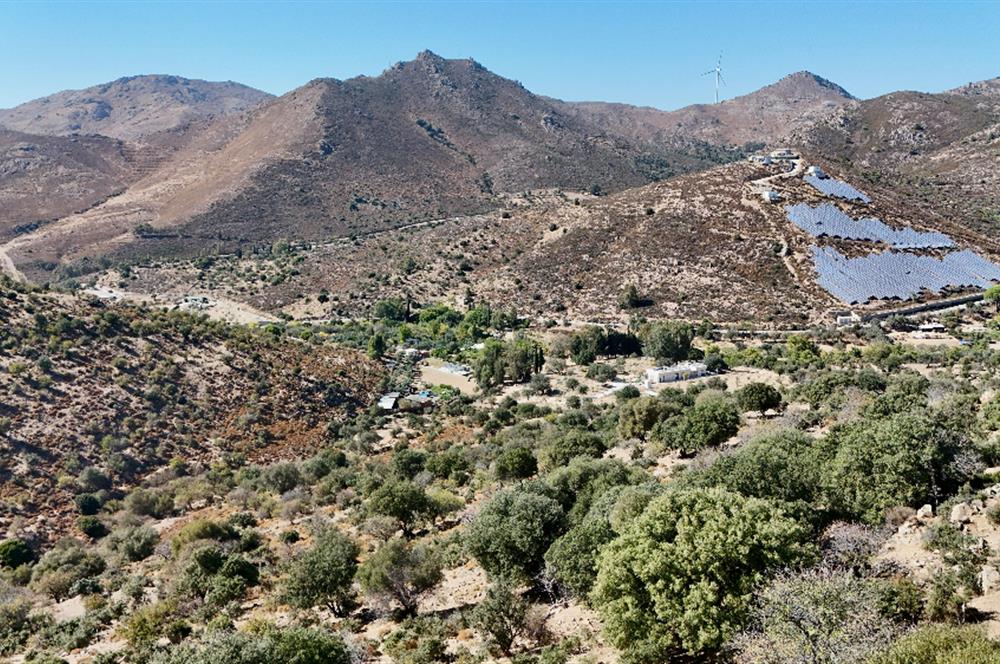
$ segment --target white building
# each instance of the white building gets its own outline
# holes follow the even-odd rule
[[[772,158],[768,155],[752,155],[748,158],[750,162],[758,163],[764,165],[769,165],[773,163]]]
[[[816,165],[810,165],[807,169],[807,175],[813,176],[821,179],[825,179],[829,176],[822,170],[822,168]]]
[[[657,384],[686,380],[707,375],[707,365],[701,362],[687,361],[664,367],[654,367],[646,370],[645,385],[650,386]]]
[[[863,322],[860,316],[853,312],[837,313],[836,322],[837,327],[850,327]]]
[[[791,149],[787,148],[780,148],[775,150],[770,153],[770,157],[773,159],[786,160],[797,159],[799,155]]]
[[[772,190],[764,191],[761,195],[764,202],[771,203],[779,203],[782,199],[781,195],[777,192]]]
[[[391,411],[395,409],[400,396],[400,392],[389,392],[381,397],[378,402],[378,409],[385,411]]]

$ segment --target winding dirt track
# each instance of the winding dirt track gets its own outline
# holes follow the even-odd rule
[[[26,281],[22,273],[17,268],[13,261],[4,250],[2,246],[0,246],[0,271],[6,274],[14,280],[20,282],[24,282]]]

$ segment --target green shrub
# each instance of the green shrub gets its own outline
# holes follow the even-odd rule
[[[358,580],[362,590],[377,599],[387,603],[391,600],[398,603],[403,614],[410,616],[415,614],[420,596],[435,586],[441,580],[441,561],[435,551],[423,546],[415,547],[400,539],[394,539],[384,544],[367,560],[358,569]]]
[[[444,627],[440,621],[430,617],[409,618],[402,622],[399,627],[390,633],[383,642],[382,648],[395,664],[433,664],[437,662],[447,661],[446,650],[446,635]]]
[[[499,493],[486,503],[469,527],[466,539],[468,550],[492,578],[509,578],[532,579],[542,567],[544,553],[564,528],[564,516],[561,506],[553,499],[531,492],[519,489],[507,489]]]
[[[72,595],[72,590],[76,582],[102,574],[106,567],[106,563],[98,554],[85,550],[81,543],[73,539],[65,539],[60,541],[40,559],[33,569],[31,585],[35,590],[49,595],[58,601]]]
[[[20,539],[8,539],[0,543],[0,567],[11,569],[32,563],[35,559],[35,553],[25,541]]]
[[[111,534],[110,541],[111,548],[129,561],[134,562],[148,558],[154,551],[156,546],[159,542],[159,536],[156,531],[147,526],[135,526],[133,527],[125,527],[117,529]]]
[[[939,625],[926,625],[903,637],[885,653],[872,659],[870,664],[993,664],[1000,661],[1000,642],[989,639],[980,628],[973,626],[958,627]]]
[[[535,456],[529,449],[522,447],[508,447],[498,455],[494,463],[494,471],[499,479],[522,479],[530,477],[537,472],[538,466]]]
[[[85,535],[93,539],[99,539],[107,534],[107,529],[103,522],[98,518],[94,516],[82,516],[77,519],[76,525],[78,530]]]
[[[409,480],[388,480],[375,490],[368,500],[366,507],[370,513],[390,517],[397,520],[405,536],[412,536],[414,527],[430,515],[431,507],[430,501],[423,489]]]
[[[710,490],[674,490],[654,499],[631,527],[603,550],[598,563],[598,575],[590,598],[604,620],[606,633],[629,662],[663,662],[679,649],[692,654],[715,650],[744,625],[748,616],[753,590],[770,571],[811,559],[811,548],[805,544],[806,531],[767,502],[716,489]]]
[[[308,608],[319,605],[325,606],[337,615],[344,615],[351,608],[353,596],[352,585],[357,568],[358,547],[353,541],[335,530],[331,529],[319,534],[312,548],[296,556],[289,565],[284,584],[283,599],[291,605],[300,608]]]
[[[222,541],[234,539],[237,535],[235,531],[230,525],[207,519],[197,519],[186,524],[180,529],[171,542],[172,549],[176,555],[185,545],[198,540],[215,540]]]
[[[526,624],[527,604],[514,591],[510,581],[501,580],[491,585],[484,600],[474,609],[472,621],[476,628],[484,634],[493,650],[504,656],[510,656],[515,639],[524,632]]]
[[[101,500],[94,494],[87,493],[77,495],[74,499],[77,510],[82,515],[88,516],[97,514],[100,510],[101,506]]]

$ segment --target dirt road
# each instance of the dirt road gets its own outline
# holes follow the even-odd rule
[[[15,281],[21,282],[25,282],[26,280],[24,276],[17,268],[13,261],[6,252],[3,247],[0,247],[0,271],[7,275]]]

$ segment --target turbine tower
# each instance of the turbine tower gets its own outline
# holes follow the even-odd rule
[[[715,74],[715,103],[719,104],[719,86],[720,82],[725,86],[725,82],[722,76],[721,61],[721,52],[720,54],[715,68],[704,73],[701,75],[708,75]]]

